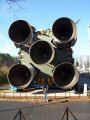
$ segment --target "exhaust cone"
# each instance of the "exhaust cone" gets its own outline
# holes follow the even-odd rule
[[[30,56],[33,62],[37,64],[44,64],[49,63],[53,60],[55,53],[54,49],[48,42],[44,41],[38,41],[33,44],[32,45],[30,51]]]
[[[74,87],[77,82],[79,78],[79,75],[77,70],[76,69],[71,63],[65,62],[66,63],[59,64],[54,71],[53,78],[54,76],[54,81],[58,87],[65,89],[69,89],[73,87]]]
[[[31,27],[26,21],[22,20],[17,20],[19,21],[14,21],[16,22],[12,23],[9,29],[9,36],[13,42],[20,44],[26,44],[30,42],[32,42],[32,35],[33,37],[32,32],[32,28]]]
[[[8,76],[8,80],[10,84],[19,89],[22,89],[28,87],[28,85],[32,82],[33,78],[32,72],[31,69],[30,69],[24,65],[20,64],[15,64],[17,65],[12,66],[9,71]]]
[[[76,41],[77,32],[76,25],[71,19],[64,17],[57,19],[54,23],[52,29],[54,37],[54,42],[60,44],[60,43],[64,44],[70,42],[72,42],[72,45],[74,45]]]

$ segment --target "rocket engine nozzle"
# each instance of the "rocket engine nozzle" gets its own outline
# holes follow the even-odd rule
[[[33,69],[30,68],[30,70],[27,66],[20,64],[15,64],[17,65],[13,65],[10,69],[8,75],[8,80],[10,84],[19,89],[22,89],[28,87],[28,86],[32,81],[34,77],[33,74]]]
[[[77,30],[76,25],[71,19],[66,17],[64,17],[57,19],[54,23],[52,29],[54,37],[54,42],[57,44],[63,44],[70,43],[72,47],[74,44],[75,44],[77,36]]]
[[[53,47],[47,42],[45,41],[40,41],[42,40],[38,41],[33,44],[32,45],[30,51],[30,56],[33,62],[37,64],[44,64],[49,63],[53,60],[55,52]]]
[[[66,62],[64,63],[62,63],[58,65],[54,71],[53,78],[54,76],[54,81],[58,87],[65,89],[69,89],[73,87],[74,87],[77,82],[79,78],[79,74],[77,70],[73,65],[73,64]]]
[[[8,33],[9,31],[9,36],[13,42],[20,44],[27,44],[31,42],[32,42],[33,32],[32,33],[32,28],[29,24],[29,23],[23,20],[19,20],[14,22],[13,22],[10,27]]]

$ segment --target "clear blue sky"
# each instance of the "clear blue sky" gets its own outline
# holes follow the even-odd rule
[[[21,19],[28,21],[29,23],[33,25],[39,30],[43,28],[43,29],[52,28],[53,22],[57,19],[61,17],[68,17],[75,21],[76,22],[80,17],[81,19],[80,21],[77,25],[77,34],[78,32],[77,42],[73,48],[74,54],[75,55],[90,55],[90,43],[88,37],[88,25],[90,22],[90,0],[27,0],[19,2],[12,4],[11,2],[11,6],[4,1],[6,0],[0,0],[0,52],[9,53],[12,55],[17,55],[18,51],[19,50],[15,48],[12,41],[10,39],[8,35],[8,31],[10,24],[16,20]]]

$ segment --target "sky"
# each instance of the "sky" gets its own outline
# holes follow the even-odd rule
[[[77,25],[77,41],[75,45],[73,47],[73,53],[75,56],[90,55],[90,33],[88,29],[88,25],[90,24],[90,0],[21,0],[18,2],[9,4],[5,1],[7,0],[0,0],[0,52],[3,53],[9,53],[10,55],[17,56],[18,54],[19,49],[15,48],[14,44],[13,43],[10,39],[8,35],[8,30],[11,24],[15,21],[20,19],[24,20],[28,22],[32,25],[36,27],[36,31],[37,30],[52,28],[53,23],[59,18],[64,17],[68,17],[74,21],[75,22],[76,22],[80,19],[79,23]]]

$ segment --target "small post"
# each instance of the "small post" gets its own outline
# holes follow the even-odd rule
[[[55,93],[55,100],[56,98],[56,91]]]
[[[27,99],[27,91],[26,93],[26,101]]]
[[[14,91],[13,93],[13,101],[14,99]]]
[[[85,82],[84,87],[83,95],[86,96],[87,96],[87,84]]]
[[[20,93],[20,101],[21,99],[21,91]]]
[[[88,90],[88,94],[90,100],[90,92]]]
[[[5,98],[5,91],[4,93],[4,100]]]
[[[79,94],[79,100],[80,98],[80,92]]]
[[[66,97],[66,91],[65,93],[65,99]]]
[[[69,100],[70,98],[70,90],[69,92]]]

